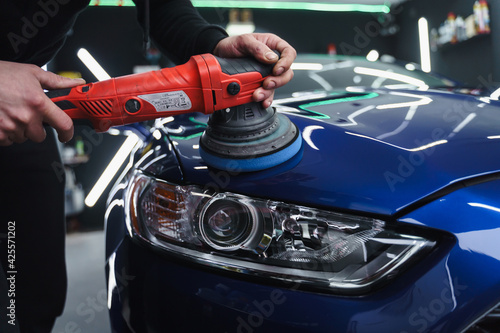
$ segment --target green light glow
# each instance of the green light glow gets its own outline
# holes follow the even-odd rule
[[[391,10],[387,5],[373,5],[351,4],[318,3],[312,2],[267,1],[229,1],[207,0],[193,0],[192,2],[195,7],[235,8],[266,9],[279,9],[302,10],[324,11],[337,12],[349,12],[354,11],[376,13],[380,12],[387,13]]]
[[[135,5],[132,0],[91,0],[89,6],[135,6]]]
[[[352,4],[329,3],[278,1],[262,1],[254,0],[242,1],[206,0],[192,0],[193,6],[201,8],[237,8],[260,9],[272,9],[295,10],[308,10],[317,11],[340,12],[354,12],[377,13],[390,13],[390,7],[386,5],[374,5]],[[135,4],[130,0],[92,0],[90,4],[92,6],[132,6]]]
[[[379,95],[376,93],[368,93],[366,94],[361,94],[357,96],[353,96],[341,98],[335,98],[323,101],[316,102],[300,105],[299,108],[305,111],[310,112],[316,115],[309,116],[312,118],[323,119],[329,119],[330,117],[321,113],[310,109],[318,106],[346,102],[350,102],[364,99],[368,99],[377,97]]]
[[[197,133],[187,136],[178,136],[170,135],[170,138],[174,140],[189,140],[194,138],[199,137],[203,134],[203,131]]]
[[[198,125],[195,127],[200,127],[205,128],[207,127],[207,123],[202,122],[197,120],[193,117],[189,117],[189,120],[194,123]]]

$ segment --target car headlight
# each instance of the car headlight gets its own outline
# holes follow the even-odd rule
[[[374,285],[394,276],[411,261],[425,255],[436,245],[436,241],[424,236],[400,232],[390,227],[382,220],[333,212],[270,200],[258,199],[232,193],[207,193],[199,186],[188,185],[184,186],[167,183],[138,172],[131,180],[127,195],[127,222],[131,235],[142,239],[155,246],[201,264],[241,273],[291,282],[341,293],[354,294],[371,290]]]

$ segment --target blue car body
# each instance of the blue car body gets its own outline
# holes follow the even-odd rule
[[[303,139],[301,151],[292,159],[278,166],[260,172],[242,173],[236,169],[220,170],[208,168],[200,157],[197,148],[208,117],[197,113],[182,115],[156,124],[150,131],[157,133],[138,144],[129,174],[139,171],[151,177],[176,184],[195,184],[215,192],[231,192],[254,198],[268,199],[330,211],[380,219],[392,227],[430,236],[436,244],[424,256],[395,271],[383,283],[351,294],[312,288],[294,280],[274,280],[233,270],[207,266],[172,254],[134,235],[126,223],[130,216],[126,198],[132,177],[126,176],[112,191],[106,216],[106,252],[109,302],[112,327],[117,332],[455,332],[476,332],[477,327],[500,327],[490,323],[500,301],[500,102],[478,95],[462,94],[453,89],[398,89],[362,88],[307,94],[275,101],[275,108],[289,117],[300,129]]]

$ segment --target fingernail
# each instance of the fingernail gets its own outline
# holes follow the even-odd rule
[[[280,67],[276,70],[275,75],[278,76],[282,74],[283,74],[284,70],[284,68],[282,67]]]
[[[266,59],[269,60],[277,60],[278,58],[277,54],[271,51],[265,54]]]
[[[266,88],[269,89],[274,89],[276,85],[277,84],[273,81],[271,81],[267,84]]]

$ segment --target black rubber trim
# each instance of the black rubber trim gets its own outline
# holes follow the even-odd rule
[[[67,100],[61,100],[63,101],[59,101],[55,102],[55,105],[59,107],[62,110],[66,110],[73,109],[77,108],[73,103]]]
[[[70,93],[72,88],[66,88],[64,89],[51,90],[47,92],[46,91],[46,96],[50,98],[54,98],[59,97],[66,96]]]
[[[488,174],[474,177],[456,182],[449,185],[429,195],[424,198],[405,207],[400,210],[393,215],[393,218],[398,219],[417,209],[422,207],[433,201],[434,201],[447,195],[458,190],[468,187],[496,180],[500,180],[500,172],[495,172]]]
[[[265,64],[258,61],[252,58],[222,58],[216,57],[221,67],[222,72],[226,74],[231,75],[246,73],[251,72],[259,72],[262,77],[266,77],[272,74],[274,64]]]

